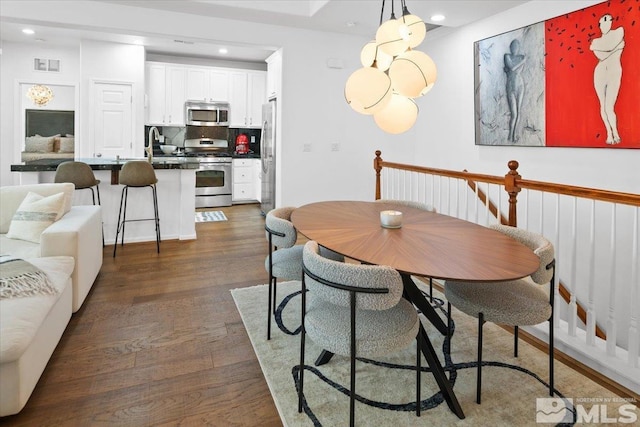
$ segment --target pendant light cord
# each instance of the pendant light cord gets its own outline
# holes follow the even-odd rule
[[[385,4],[385,0],[382,0],[382,4],[380,17],[380,21],[379,25],[381,25],[383,21],[384,9]]]

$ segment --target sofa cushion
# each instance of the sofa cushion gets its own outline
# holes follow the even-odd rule
[[[41,257],[41,248],[40,244],[23,240],[13,239],[8,238],[5,234],[0,234],[0,254],[8,254],[25,259],[28,258]]]
[[[72,205],[72,199],[75,187],[73,183],[46,183],[44,184],[18,185],[14,186],[6,186],[0,187],[0,233],[7,233],[15,212],[24,199],[28,192],[33,192],[46,197],[61,192],[65,192],[64,213],[69,213]]]
[[[27,261],[44,271],[57,291],[56,295],[40,295],[23,298],[12,298],[0,300],[0,335],[2,339],[0,343],[0,362],[5,363],[19,358],[32,340],[43,321],[67,284],[74,267],[74,261],[72,257],[61,256],[53,257],[27,259]]]
[[[29,192],[18,208],[11,222],[7,235],[8,238],[30,241],[30,242],[39,243],[42,232],[62,216],[64,207],[64,193],[59,193],[45,197],[33,192]]]

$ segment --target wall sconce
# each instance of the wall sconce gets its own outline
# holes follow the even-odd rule
[[[417,119],[418,108],[413,99],[425,95],[433,86],[437,77],[437,70],[434,61],[424,53],[413,49],[423,41],[426,34],[426,26],[423,20],[407,11],[405,0],[401,0],[402,10],[402,18],[396,19],[394,13],[394,0],[391,0],[392,8],[390,19],[383,23],[382,18],[384,11],[385,0],[383,0],[380,25],[376,33],[376,39],[366,44],[362,50],[360,56],[363,67],[355,71],[348,79],[345,86],[345,99],[354,110],[364,115],[373,115],[377,125],[386,132],[394,134],[403,133],[412,127]]]
[[[53,99],[53,94],[52,90],[48,87],[43,85],[35,85],[28,89],[26,96],[33,101],[36,105],[40,106],[44,106]]]

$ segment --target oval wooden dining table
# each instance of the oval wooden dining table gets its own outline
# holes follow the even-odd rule
[[[529,248],[502,233],[480,225],[445,215],[391,203],[352,201],[326,201],[304,205],[293,211],[291,219],[295,227],[301,234],[325,247],[352,259],[371,264],[391,266],[401,273],[406,296],[444,336],[448,333],[448,328],[427,299],[411,279],[411,275],[424,276],[436,279],[485,282],[512,280],[528,276],[539,267],[539,259]],[[425,345],[423,353],[450,409],[460,418],[464,418],[464,413],[427,334],[423,333]],[[397,210],[403,213],[401,228],[392,229],[381,227],[380,212],[385,210]]]

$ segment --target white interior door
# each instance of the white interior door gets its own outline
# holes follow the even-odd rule
[[[132,101],[132,85],[128,83],[114,83],[94,82],[94,128],[93,132],[94,142],[94,157],[101,157],[114,158],[118,155],[122,157],[133,157]]]

